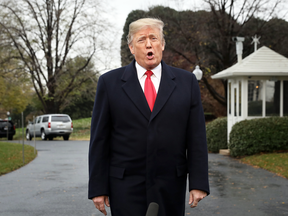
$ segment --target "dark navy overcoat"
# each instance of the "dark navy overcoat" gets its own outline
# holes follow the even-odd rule
[[[189,181],[188,190],[197,189],[205,191],[209,194],[207,149],[204,116],[198,82],[193,74],[187,71],[171,67],[162,62],[162,74],[159,88],[153,111],[151,112],[138,79],[134,61],[127,66],[105,73],[99,78],[91,125],[91,135],[89,151],[89,188],[88,195],[89,199],[102,195],[108,195],[110,200],[112,216],[144,216],[150,202],[155,202],[159,204],[159,216],[183,216],[185,212],[185,198],[187,175]]]

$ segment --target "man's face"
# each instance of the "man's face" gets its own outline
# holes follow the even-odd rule
[[[129,47],[131,52],[134,56],[138,64],[147,70],[151,70],[155,68],[155,67],[159,65],[162,59],[162,53],[164,50],[165,45],[162,42],[160,35],[160,31],[156,28],[146,27],[139,31],[134,35],[132,43]]]

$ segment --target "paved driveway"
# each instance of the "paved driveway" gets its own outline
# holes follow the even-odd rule
[[[100,216],[101,214],[96,211],[91,201],[87,200],[87,195],[88,167],[87,163],[88,141],[37,141],[38,157],[29,164],[18,170],[0,177],[0,215],[7,216],[63,216],[80,216],[85,215],[92,216]],[[241,163],[229,157],[216,154],[209,154],[210,178],[211,195],[200,202],[197,208],[191,209],[187,204],[186,211],[186,215],[211,215],[240,216],[247,215],[260,216],[288,215],[288,180],[261,169],[256,169]]]
[[[194,214],[204,216],[204,215],[241,216],[247,215],[256,216],[269,216],[288,215],[288,180],[262,169],[258,169],[241,163],[235,159],[217,154],[209,154],[209,170],[211,195],[205,198],[197,210],[199,214]]]

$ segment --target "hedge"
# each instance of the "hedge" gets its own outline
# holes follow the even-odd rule
[[[208,150],[209,152],[218,153],[220,149],[226,149],[228,148],[227,143],[227,117],[222,117],[214,120],[206,125],[206,130],[207,142]]]
[[[230,141],[229,143],[230,155],[234,157],[238,156],[251,155],[263,152],[272,152],[280,150],[288,150],[288,117],[271,117],[267,118],[262,118],[249,120],[245,120],[237,123],[232,127],[230,134]]]

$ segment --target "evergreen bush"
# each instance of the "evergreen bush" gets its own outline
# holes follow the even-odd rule
[[[215,153],[219,153],[219,150],[222,149],[226,149],[228,148],[227,143],[227,117],[222,117],[214,120],[206,125],[206,129],[207,141],[208,151]]]
[[[239,122],[234,125],[230,134],[230,141],[228,145],[230,150],[230,155],[234,157],[238,156],[251,155],[263,152],[272,152],[280,150],[288,150],[288,117],[270,117],[268,118],[262,118],[258,119],[246,120]]]

